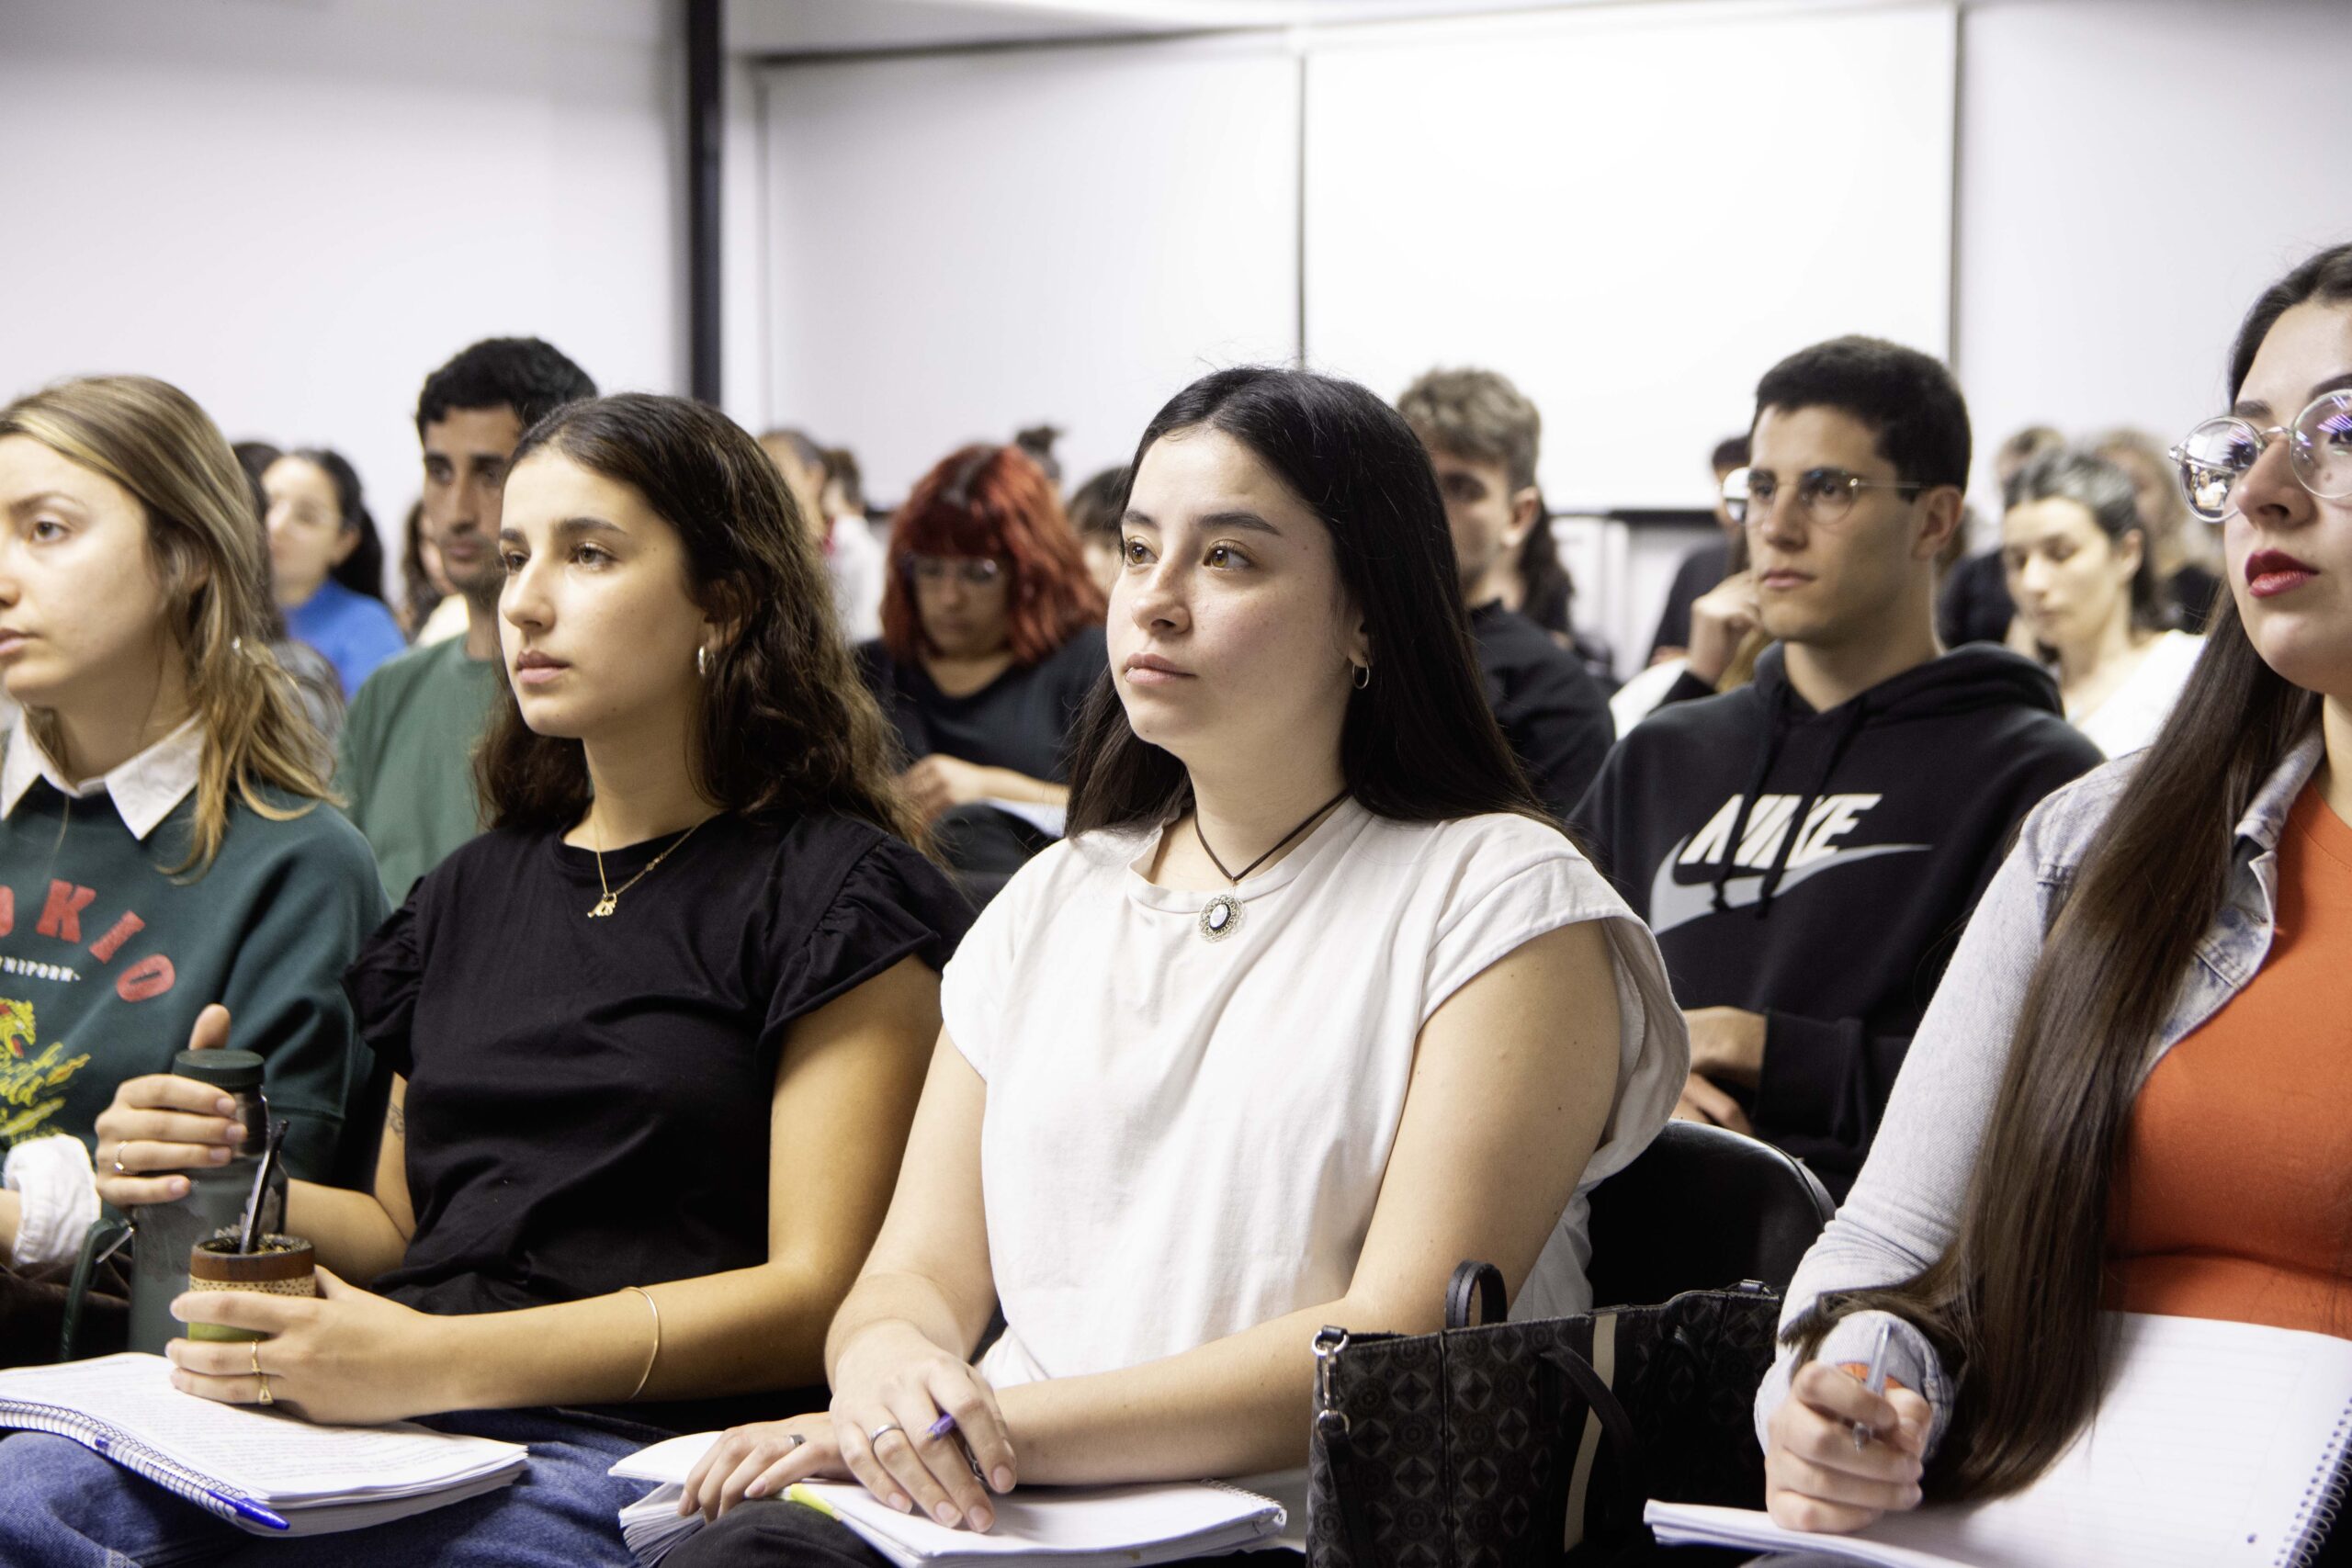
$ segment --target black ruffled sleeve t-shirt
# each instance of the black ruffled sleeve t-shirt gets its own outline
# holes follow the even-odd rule
[[[971,919],[961,895],[917,852],[863,822],[816,814],[775,823],[714,818],[684,840],[672,835],[605,854],[604,875],[617,889],[674,843],[677,852],[620,897],[613,916],[589,918],[601,894],[595,856],[548,833],[489,832],[447,857],[367,944],[346,978],[364,1039],[406,1080],[406,1171],[417,1223],[401,1264],[375,1282],[379,1292],[424,1312],[456,1314],[533,1307],[758,1264],[767,1257],[770,1109],[779,1057],[793,1022],[910,955],[941,968]]]

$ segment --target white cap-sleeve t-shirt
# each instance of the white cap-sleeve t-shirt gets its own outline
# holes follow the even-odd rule
[[[1235,887],[1243,915],[1223,941],[1204,940],[1199,916],[1215,894],[1154,886],[1145,877],[1159,832],[1091,834],[1054,846],[1025,866],[987,908],[944,974],[945,1030],[988,1086],[981,1153],[989,1258],[1008,1329],[979,1366],[996,1386],[1114,1370],[1174,1354],[1346,1293],[1360,1254],[1400,1119],[1420,1027],[1462,986],[1536,935],[1588,919],[1605,922],[1621,1030],[1615,1102],[1598,1150],[1512,1308],[1518,1318],[1571,1314],[1588,1307],[1585,1189],[1631,1162],[1669,1116],[1688,1073],[1688,1038],[1653,938],[1605,881],[1558,831],[1521,817],[1493,815],[1442,823],[1403,823],[1375,817],[1349,800],[1277,864]],[[1291,1539],[1305,1524],[1303,1472],[1257,1482],[1292,1508]]]

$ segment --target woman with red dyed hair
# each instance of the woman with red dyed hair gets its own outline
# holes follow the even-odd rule
[[[1015,446],[974,446],[951,454],[922,479],[892,521],[880,638],[859,649],[864,674],[914,761],[900,783],[974,897],[983,900],[1057,834],[1067,799],[1065,739],[1088,693],[1105,670],[1104,599],[1091,580],[1052,481],[1033,457]]]

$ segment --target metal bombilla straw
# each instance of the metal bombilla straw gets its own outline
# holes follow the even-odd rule
[[[278,1119],[270,1126],[265,1153],[257,1170],[241,1221],[238,1249],[239,1254],[252,1254],[255,1249],[261,1209],[267,1184],[278,1160],[289,1123],[286,1119]]]

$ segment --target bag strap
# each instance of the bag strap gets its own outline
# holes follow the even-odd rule
[[[1503,1277],[1496,1265],[1467,1259],[1457,1266],[1451,1278],[1446,1297],[1445,1327],[1450,1331],[1504,1320],[1508,1308]]]
[[[1639,1444],[1632,1419],[1604,1377],[1586,1358],[1566,1346],[1554,1345],[1539,1352],[1544,1362],[1567,1379],[1588,1405],[1587,1427],[1597,1418],[1600,1440],[1610,1444],[1617,1456],[1617,1484],[1607,1506],[1596,1508],[1581,1488],[1598,1451],[1589,1444],[1593,1433],[1584,1431],[1573,1450],[1576,1476],[1563,1525],[1563,1549],[1570,1549],[1585,1540],[1585,1521],[1597,1517],[1616,1524],[1620,1534],[1638,1530],[1646,1493],[1639,1470]],[[1613,1330],[1613,1314],[1601,1314],[1595,1323],[1597,1350],[1603,1347],[1602,1336]]]
[[[97,1268],[132,1239],[133,1228],[130,1219],[111,1213],[93,1222],[85,1232],[69,1283],[62,1321],[58,1360],[62,1363],[78,1359],[80,1327],[85,1304],[96,1280]]]
[[[1355,1475],[1355,1458],[1349,1421],[1343,1413],[1328,1409],[1318,1413],[1315,1423],[1317,1435],[1322,1443],[1331,1484],[1331,1494],[1340,1517],[1351,1568],[1378,1568],[1381,1562],[1374,1546],[1375,1535],[1367,1514],[1366,1489]]]

